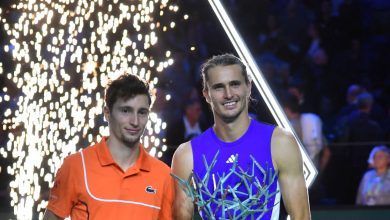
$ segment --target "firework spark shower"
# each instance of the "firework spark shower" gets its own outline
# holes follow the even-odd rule
[[[158,83],[158,76],[164,69],[173,64],[170,51],[161,49],[159,39],[161,35],[175,27],[175,22],[172,18],[179,9],[177,5],[166,0],[142,1],[116,0],[21,0],[14,3],[9,9],[0,11],[1,24],[7,36],[6,45],[2,50],[12,58],[12,63],[0,63],[0,73],[15,85],[20,93],[15,99],[16,108],[6,110],[4,114],[3,130],[19,128],[19,133],[9,133],[7,146],[0,149],[0,155],[13,161],[9,167],[2,167],[1,172],[7,172],[14,178],[10,183],[11,204],[17,219],[41,218],[46,205],[45,194],[53,181],[55,173],[66,156],[85,146],[107,132],[102,115],[104,88],[109,80],[117,77],[125,72],[138,75],[149,81],[153,90]],[[166,146],[158,134],[166,125],[155,113],[151,113],[143,143],[149,149],[151,154],[160,158]],[[0,102],[11,101],[6,88],[1,88],[6,95]]]

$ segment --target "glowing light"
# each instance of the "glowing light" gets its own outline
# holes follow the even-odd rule
[[[178,11],[177,5],[170,4],[168,0],[138,1],[131,1],[125,4],[117,0],[106,1],[102,0],[21,0],[12,5],[10,12],[5,12],[0,9],[0,21],[9,39],[3,50],[12,56],[14,62],[8,65],[12,70],[6,73],[2,70],[4,65],[0,62],[0,74],[6,74],[7,78],[12,81],[23,94],[17,98],[17,109],[7,109],[4,114],[3,129],[19,129],[18,133],[9,133],[9,141],[6,148],[0,148],[0,154],[4,157],[12,157],[14,163],[6,169],[0,167],[0,172],[7,172],[15,177],[10,183],[10,197],[16,219],[32,219],[35,214],[40,219],[47,202],[41,196],[53,185],[54,174],[66,156],[77,151],[87,143],[99,141],[102,135],[108,135],[108,130],[102,115],[104,88],[110,79],[114,79],[125,72],[138,75],[150,82],[150,86],[153,91],[158,81],[155,75],[174,63],[169,51],[151,49],[159,42],[157,34],[175,27],[175,21],[167,19],[158,20],[162,15],[169,17]],[[146,134],[142,141],[153,156],[161,157],[166,148],[164,141],[159,138],[159,132],[167,126],[157,115],[152,113],[146,129]],[[10,94],[2,96],[0,102],[10,101]],[[19,16],[7,15],[13,13]]]
[[[317,174],[317,171],[313,163],[307,154],[302,144],[292,128],[284,112],[280,106],[272,91],[263,76],[246,45],[233,24],[229,16],[223,6],[219,0],[208,0],[212,8],[219,20],[240,58],[246,63],[248,68],[248,72],[251,76],[254,83],[259,91],[270,111],[276,121],[278,125],[284,128],[293,133],[300,147],[302,157],[304,164],[304,172],[306,183],[309,187],[313,182]]]

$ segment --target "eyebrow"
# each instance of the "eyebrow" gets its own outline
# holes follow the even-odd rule
[[[224,84],[222,83],[218,83],[214,84],[211,86],[213,89],[221,87],[224,87]]]
[[[233,81],[229,81],[227,84],[231,85],[235,85],[243,83],[239,80],[231,80]],[[210,87],[213,88],[215,88],[213,89],[220,87],[224,87],[225,84],[223,83],[218,83],[214,84]]]
[[[234,84],[238,85],[236,84],[240,84],[243,83],[239,80],[233,80],[229,82],[230,85]]]
[[[140,108],[139,111],[145,111],[149,113],[150,111],[150,109],[148,108]]]
[[[118,106],[118,108],[122,109],[126,109],[133,110],[135,109],[131,106],[125,105],[121,106]],[[146,108],[142,107],[137,110],[139,111],[148,111],[149,113],[149,108]]]

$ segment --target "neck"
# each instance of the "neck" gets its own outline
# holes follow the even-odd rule
[[[186,119],[191,127],[194,127],[196,125],[197,121],[195,120],[190,119],[189,117],[185,116]]]
[[[227,123],[221,120],[221,119],[217,120],[213,127],[214,130],[217,136],[222,140],[226,142],[231,142],[235,141],[241,137],[247,130],[249,126],[250,122],[250,119],[248,115],[244,115],[244,117],[237,118],[237,119],[229,123]]]
[[[122,142],[120,142],[113,138],[109,138],[107,141],[107,144],[113,159],[124,172],[130,167],[135,164],[139,156],[140,151],[139,147],[139,143],[135,144],[135,145],[130,147],[125,144]]]
[[[290,113],[289,113],[288,117],[291,119],[299,119],[301,115],[300,113],[292,112]]]
[[[382,167],[384,168],[377,168],[376,171],[377,176],[381,176],[386,172],[388,168],[386,167]]]

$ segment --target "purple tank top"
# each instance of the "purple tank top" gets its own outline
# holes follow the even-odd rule
[[[260,183],[268,185],[271,177],[263,174],[259,169],[253,167],[253,161],[251,155],[264,170],[271,170],[272,174],[276,172],[273,166],[271,152],[271,138],[275,126],[261,123],[254,120],[251,120],[248,130],[237,140],[233,142],[224,142],[219,139],[212,128],[210,128],[200,135],[195,138],[191,141],[192,147],[194,167],[194,175],[202,179],[206,173],[205,158],[209,166],[218,152],[216,163],[212,170],[207,186],[210,193],[214,193],[216,187],[218,187],[219,178],[228,174],[235,160],[237,160],[237,164],[245,172],[251,175],[253,169]],[[260,219],[278,219],[279,213],[279,207],[280,195],[276,176],[273,182],[269,186],[269,192],[271,195],[267,200],[267,207],[269,210]],[[210,207],[215,216],[215,219],[230,219],[229,214],[237,216],[239,212],[234,214],[234,209],[225,208],[223,213],[222,208],[211,202]],[[236,186],[238,191],[247,193],[247,188],[244,184],[238,185],[237,183],[242,182],[237,175],[232,174],[227,178],[222,187],[225,189]],[[235,195],[231,193],[225,193],[225,195],[220,195],[217,191],[217,196],[225,196],[226,200],[233,200],[236,195],[241,201],[247,200],[248,196],[239,193]],[[253,205],[249,208],[255,209],[259,208],[261,204],[264,204],[264,198],[260,198],[259,205]],[[212,219],[200,210],[200,213],[203,219]],[[210,198],[206,193],[202,192],[202,196],[206,202]],[[250,189],[254,195],[257,188],[253,183]],[[258,215],[254,215],[254,219],[258,219]],[[244,219],[251,219],[250,216]]]

